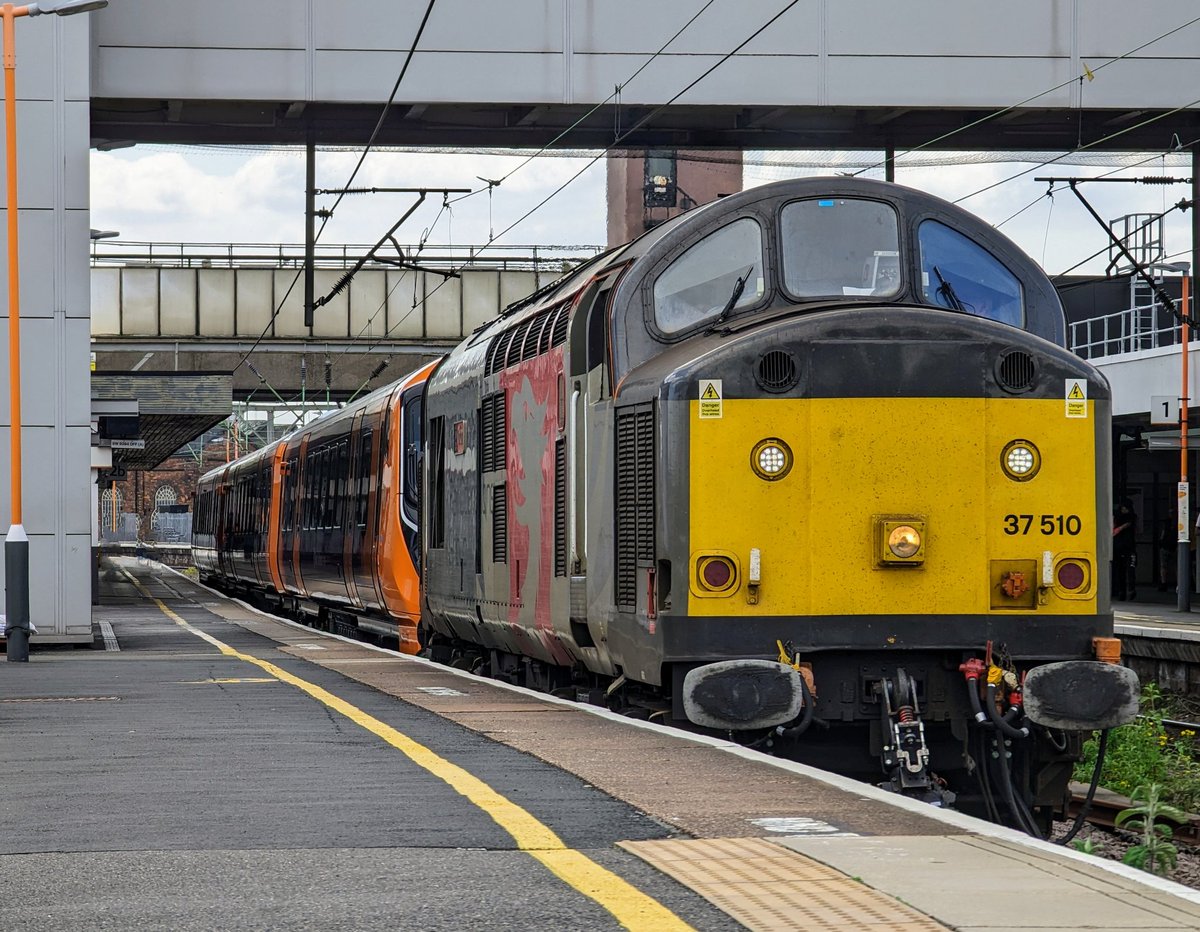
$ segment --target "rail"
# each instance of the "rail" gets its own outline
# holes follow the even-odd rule
[[[186,268],[302,268],[305,260],[304,244],[204,243],[163,243],[98,240],[92,243],[91,266],[116,266]],[[419,264],[425,267],[443,269],[463,266],[499,270],[565,269],[600,253],[605,248],[598,245],[467,245],[451,247],[428,247],[420,253]],[[314,251],[314,267],[340,269],[352,266],[373,247],[368,244],[317,245]],[[391,249],[380,249],[381,261],[369,263],[371,267],[385,268],[393,264],[397,254]],[[401,245],[404,255],[412,258],[418,251],[417,245]]]
[[[1120,812],[1137,804],[1126,797],[1101,789],[1096,794],[1086,819],[1091,824],[1110,831],[1116,828],[1115,821]],[[1188,845],[1193,846],[1200,844],[1200,815],[1188,813],[1188,822],[1178,826],[1171,822],[1174,839]],[[1070,784],[1071,798],[1066,815],[1069,820],[1077,816],[1085,801],[1087,786],[1079,783]]]

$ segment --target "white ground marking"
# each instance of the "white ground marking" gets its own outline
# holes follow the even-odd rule
[[[103,638],[106,651],[120,651],[120,646],[110,623],[106,620],[100,620],[99,625]]]
[[[770,832],[782,834],[827,837],[861,837],[858,833],[843,831],[824,821],[806,817],[770,817],[749,820],[751,823]]]
[[[436,696],[465,696],[466,693],[447,687],[416,687],[419,691]]]

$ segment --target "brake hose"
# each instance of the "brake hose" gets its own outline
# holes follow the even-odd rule
[[[1061,845],[1065,845],[1071,841],[1079,831],[1091,809],[1100,778],[1106,753],[1109,730],[1101,730],[1097,751],[1097,755],[1092,777],[1085,800],[1071,828],[1065,836],[1054,843]]]

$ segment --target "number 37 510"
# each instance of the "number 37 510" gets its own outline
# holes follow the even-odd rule
[[[1008,535],[1019,535],[1040,534],[1045,536],[1058,535],[1076,536],[1082,531],[1082,521],[1078,515],[1046,514],[1039,515],[1027,514],[1009,514],[1004,517],[1004,533]]]

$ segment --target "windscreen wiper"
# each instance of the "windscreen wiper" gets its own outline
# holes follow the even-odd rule
[[[747,269],[745,273],[737,278],[726,304],[705,333],[712,333],[723,322],[739,300],[742,294],[752,268]]]
[[[946,306],[959,311],[966,311],[966,307],[957,295],[955,290],[951,283],[945,279],[936,265],[931,267],[940,285],[936,290],[936,295],[944,299]]]

